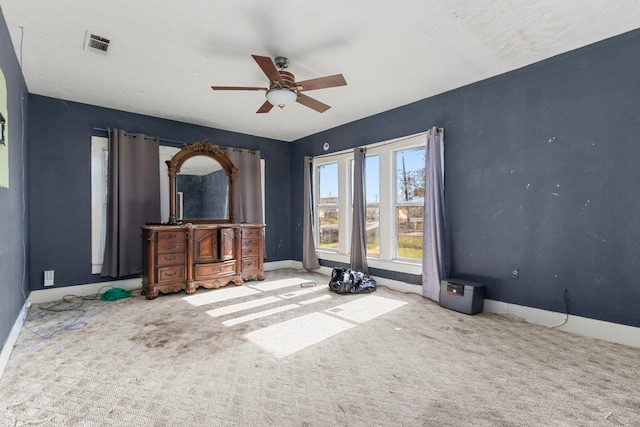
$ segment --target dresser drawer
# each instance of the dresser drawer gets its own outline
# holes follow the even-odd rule
[[[255,256],[256,257],[243,257],[242,260],[242,270],[243,272],[251,270],[259,269],[260,268],[260,264],[259,257]]]
[[[158,254],[157,265],[160,266],[175,265],[180,264],[184,264],[185,258],[185,253],[166,253],[164,254]]]
[[[252,247],[258,247],[260,243],[260,239],[258,238],[243,238],[242,241],[242,246],[243,248]]]
[[[162,232],[158,232],[157,238],[159,243],[160,242],[184,242],[185,240],[185,233],[181,232],[168,231],[164,231]]]
[[[255,246],[251,246],[249,247],[243,247],[242,250],[242,255],[243,257],[252,256],[257,256],[261,253],[259,247]]]
[[[261,233],[261,229],[253,228],[243,228],[242,231],[242,237],[245,238],[260,237]]]
[[[185,279],[185,269],[184,265],[174,265],[176,266],[160,267],[158,269],[158,283],[166,282],[171,281],[181,281]]]
[[[158,254],[175,253],[185,252],[185,242],[158,242],[158,248],[157,250]]]
[[[235,268],[235,261],[220,263],[204,264],[195,264],[195,276],[196,280],[200,279],[216,277],[227,275],[234,274],[236,273]]]

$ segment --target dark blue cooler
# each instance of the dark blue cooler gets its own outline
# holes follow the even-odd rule
[[[440,306],[467,314],[475,314],[483,311],[485,285],[479,283],[463,280],[453,279],[441,280],[440,293]]]

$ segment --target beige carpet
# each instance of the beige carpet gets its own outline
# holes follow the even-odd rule
[[[501,426],[640,426],[640,350],[520,322],[515,319],[486,313],[470,316],[444,309],[418,295],[398,293],[382,287],[370,295],[335,295],[322,286],[302,289],[300,281],[312,279],[319,285],[327,285],[328,277],[285,270],[268,273],[267,281],[210,291],[201,289],[187,299],[183,293],[163,295],[150,302],[140,296],[113,302],[84,301],[81,307],[86,312],[76,330],[65,330],[48,339],[39,338],[23,329],[0,383],[0,426]],[[76,318],[79,312],[38,313],[45,304],[31,308],[26,325],[45,336]],[[79,305],[77,300],[56,307]]]

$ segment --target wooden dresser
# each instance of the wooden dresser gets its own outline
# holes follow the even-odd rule
[[[184,290],[188,294],[194,293],[198,287],[217,288],[233,283],[238,286],[247,280],[264,280],[263,254],[264,250],[264,224],[236,224],[232,223],[210,224],[203,223],[182,225],[143,225],[144,251],[143,290],[148,300],[156,298],[159,292],[166,293]]]

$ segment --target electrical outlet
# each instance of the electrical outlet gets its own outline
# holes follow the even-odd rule
[[[511,270],[510,277],[513,279],[519,279],[519,270],[518,268],[514,268]]]
[[[48,271],[44,271],[44,286],[46,287],[50,286],[54,286],[54,270],[46,270]]]

